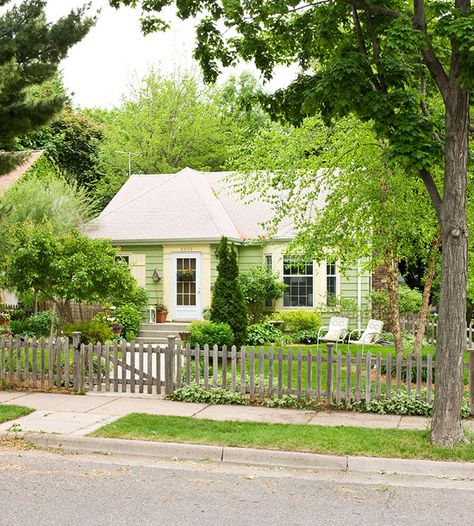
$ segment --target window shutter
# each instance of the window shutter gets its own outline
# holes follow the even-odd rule
[[[146,281],[146,258],[145,254],[130,254],[130,268],[132,276],[135,278],[139,286],[145,287]]]

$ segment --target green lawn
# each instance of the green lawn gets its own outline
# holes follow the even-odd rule
[[[474,461],[474,442],[451,449],[446,449],[433,446],[429,443],[429,431],[374,429],[351,427],[336,427],[293,424],[271,424],[246,422],[202,420],[185,417],[160,416],[134,413],[107,425],[94,432],[91,436],[100,437],[217,445],[224,446],[247,447],[343,455],[355,455],[442,460],[455,460]]]
[[[26,407],[15,405],[8,405],[0,404],[0,424],[7,421],[16,419],[29,414],[34,411],[33,409]]]

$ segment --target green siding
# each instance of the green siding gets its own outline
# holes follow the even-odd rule
[[[120,248],[122,253],[139,254],[145,254],[145,287],[148,293],[150,305],[163,302],[163,247],[160,245],[122,245]],[[158,282],[154,282],[152,277],[155,269],[158,271],[162,279]]]
[[[127,254],[145,254],[145,281],[150,305],[163,302],[163,249],[162,245],[121,245],[121,252]],[[238,254],[239,270],[244,273],[263,263],[264,246],[256,244],[237,246]],[[357,303],[357,268],[347,269],[345,275],[341,275],[340,291],[341,297],[353,300],[354,307]],[[370,315],[370,274],[364,270],[361,281],[363,325]],[[217,258],[215,252],[218,245],[211,245],[211,287],[215,282],[217,275]],[[328,322],[330,317],[339,313],[323,309],[321,313],[324,325]],[[350,327],[355,328],[357,324],[357,312],[349,314],[345,313],[350,319]],[[157,283],[152,280],[153,273],[155,269],[161,274],[162,280]]]
[[[355,308],[357,308],[358,292],[358,279],[357,268],[355,267],[346,270],[344,275],[341,274],[340,293],[341,298],[351,300]],[[363,270],[361,277],[361,315],[362,325],[364,325],[370,317],[370,274],[366,271]],[[340,314],[349,317],[351,329],[357,328],[357,310],[353,312]],[[327,311],[322,313],[323,322],[327,324],[331,316],[339,314],[336,312]]]
[[[238,247],[238,259],[239,269],[241,272],[245,272],[263,263],[263,249],[261,245],[244,245]]]

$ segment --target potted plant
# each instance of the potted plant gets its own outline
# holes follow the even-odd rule
[[[122,325],[116,322],[115,321],[112,325],[112,332],[116,335],[120,335],[122,330]]]
[[[168,311],[167,307],[163,304],[157,304],[156,307],[156,322],[158,323],[162,323],[166,322]]]
[[[0,304],[0,325],[6,326],[9,324],[11,316],[7,309]]]

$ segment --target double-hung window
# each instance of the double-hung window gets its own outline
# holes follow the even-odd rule
[[[284,307],[313,307],[313,261],[307,262],[294,258],[285,257],[283,263],[283,279],[287,287],[284,293]]]
[[[337,283],[336,266],[336,262],[328,262],[326,265],[326,282],[327,304],[329,305],[333,304],[335,300],[337,293]]]

